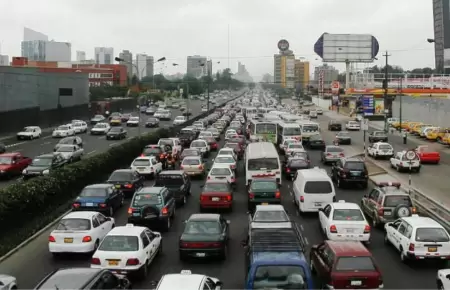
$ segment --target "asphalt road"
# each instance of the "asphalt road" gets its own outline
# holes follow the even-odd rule
[[[177,210],[176,217],[170,232],[163,234],[164,252],[154,263],[149,271],[150,275],[145,281],[137,282],[132,287],[136,289],[151,289],[151,281],[160,279],[162,275],[169,273],[176,273],[184,269],[189,269],[196,273],[200,273],[216,277],[222,280],[226,289],[243,289],[245,276],[244,250],[240,247],[240,241],[245,238],[246,222],[246,193],[244,179],[239,178],[234,198],[233,212],[223,214],[230,222],[230,232],[231,236],[228,259],[223,262],[197,262],[193,263],[181,262],[178,255],[178,239],[183,230],[183,222],[192,214],[198,212],[200,187],[204,182],[203,180],[192,180],[192,196],[184,207]],[[50,231],[48,231],[0,264],[0,273],[10,274],[17,277],[20,288],[32,288],[47,274],[51,271],[61,267],[89,267],[89,257],[69,257],[56,261],[48,251],[48,244],[47,239]],[[400,262],[399,254],[391,248],[384,245],[382,231],[375,228],[372,232],[372,242],[369,248],[373,255],[383,274],[385,289],[430,289],[435,287],[436,266],[428,263],[423,265],[407,266]],[[321,242],[323,239],[320,233],[317,215],[313,214],[306,217],[300,217],[293,205],[291,192],[292,182],[284,181],[282,189],[282,203],[295,221],[299,223],[309,246]],[[358,203],[367,190],[356,189],[352,190],[343,190],[336,188],[338,199]],[[115,214],[116,225],[125,225],[127,217],[127,205]],[[312,165],[319,166],[320,156],[319,151],[311,151]],[[324,130],[323,134],[325,139],[330,143],[334,135]],[[346,153],[350,154],[359,150],[346,145]],[[239,165],[241,171],[243,167],[242,161]],[[209,159],[210,164],[215,153]],[[319,118],[326,120],[325,116]]]

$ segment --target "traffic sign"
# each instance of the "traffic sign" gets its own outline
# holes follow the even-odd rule
[[[405,155],[406,159],[410,160],[410,161],[415,159],[416,157],[416,152],[412,150],[408,150],[410,151],[407,151]]]
[[[361,126],[362,130],[367,131],[368,131],[369,127],[369,120],[365,118],[364,117],[361,121]]]

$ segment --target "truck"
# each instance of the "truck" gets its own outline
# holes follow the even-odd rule
[[[32,160],[31,158],[24,156],[18,152],[12,152],[0,154],[0,177],[9,178],[14,176],[21,175],[23,170],[31,164]]]
[[[246,272],[245,289],[314,289],[313,278],[305,254],[305,242],[297,224],[293,222],[272,223],[252,222],[249,226],[249,230],[247,240],[242,241],[241,244],[245,249]]]

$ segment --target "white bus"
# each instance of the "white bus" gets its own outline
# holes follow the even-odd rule
[[[246,181],[246,185],[250,185],[252,178],[262,177],[275,178],[280,185],[282,183],[281,172],[281,165],[278,153],[273,143],[267,142],[259,142],[257,143],[251,143],[247,146],[245,154]]]
[[[250,132],[250,141],[255,142],[259,141],[270,142],[277,145],[277,122],[272,120],[258,119],[250,120],[250,124],[249,128]]]
[[[295,123],[278,122],[277,129],[277,135],[278,133],[277,141],[280,145],[287,139],[295,139],[299,141],[302,141],[302,133],[300,124],[296,123]]]
[[[301,129],[302,137],[303,140],[307,140],[312,136],[318,134],[320,131],[320,127],[318,123],[312,122],[304,122],[300,124]]]
[[[299,116],[287,113],[283,113],[285,114],[280,115],[280,118],[285,122],[295,122],[299,120],[303,120],[303,117],[301,116]]]

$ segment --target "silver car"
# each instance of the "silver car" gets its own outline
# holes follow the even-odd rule
[[[345,157],[344,150],[344,149],[338,146],[328,145],[322,153],[321,160],[324,164],[335,162],[339,160],[340,158]]]
[[[70,162],[73,162],[81,160],[83,155],[84,155],[84,149],[76,145],[62,145],[54,152],[57,152],[61,154],[64,158]]]
[[[205,166],[202,157],[198,156],[188,156],[183,159],[183,160],[181,164],[181,170],[183,170],[187,175],[192,176],[200,176],[202,177],[206,175]]]

